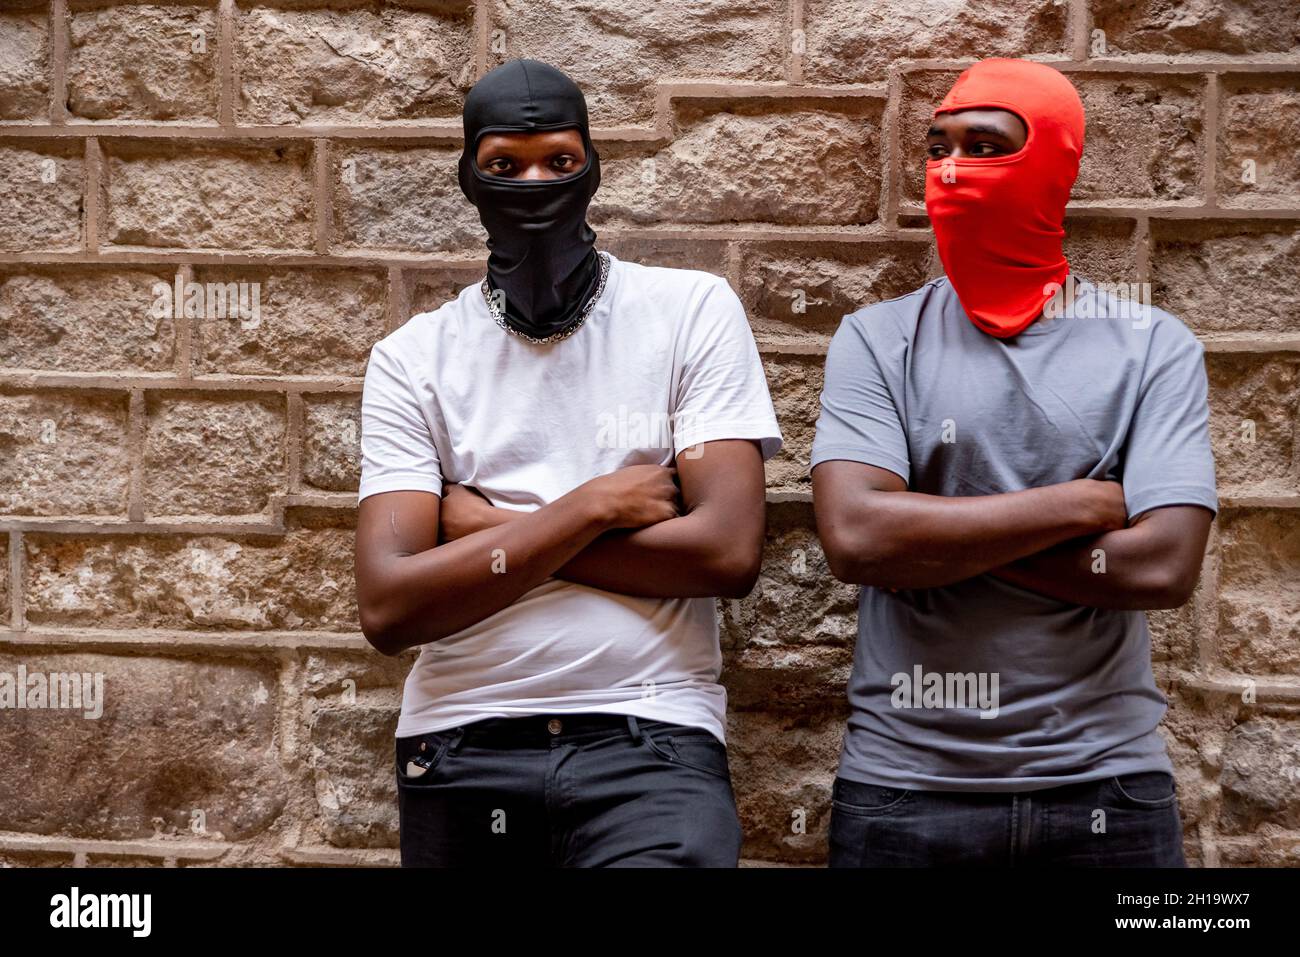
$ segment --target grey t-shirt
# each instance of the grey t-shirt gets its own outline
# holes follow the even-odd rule
[[[1217,511],[1202,345],[1177,319],[1151,306],[1144,316],[1084,281],[1071,310],[1054,320],[1041,318],[1016,337],[1002,340],[981,332],[968,320],[950,283],[942,277],[903,297],[864,308],[844,319],[830,346],[811,464],[844,459],[881,467],[902,476],[911,491],[947,496],[981,496],[1091,477],[1121,480],[1130,518],[1155,507],[1192,504]],[[1172,770],[1157,729],[1167,704],[1153,681],[1147,618],[1143,612],[1089,608],[1049,598],[985,574],[945,587],[896,591],[862,587],[854,665],[849,687],[851,713],[842,751],[840,775],[867,784],[938,790],[1011,791],[1038,789],[1139,771]]]

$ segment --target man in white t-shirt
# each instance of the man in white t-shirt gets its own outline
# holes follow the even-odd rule
[[[764,530],[764,460],[780,449],[780,434],[744,309],[726,281],[704,272],[640,266],[598,250],[585,214],[600,177],[582,93],[565,74],[534,60],[515,60],[488,73],[466,97],[460,183],[489,233],[488,276],[431,313],[419,314],[374,347],[365,379],[356,568],[361,623],[368,640],[387,655],[421,646],[404,691],[396,748],[402,860],[405,866],[735,866],[741,837],[724,746],[725,704],[714,596],[743,597],[758,576]]]

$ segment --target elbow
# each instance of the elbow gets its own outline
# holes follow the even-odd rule
[[[827,563],[833,577],[841,582],[851,584],[864,584],[865,572],[861,562],[857,561],[849,552],[842,548],[824,541],[823,548]]]
[[[883,569],[889,566],[888,558],[871,542],[850,542],[837,532],[826,531],[821,536],[822,545],[829,569],[835,578],[843,583],[855,585],[888,585],[883,576]]]
[[[717,598],[740,599],[749,595],[753,589],[761,572],[762,558],[761,545],[756,548],[743,550],[737,549],[722,555],[715,561],[714,576],[714,592]]]
[[[402,640],[401,631],[397,623],[385,611],[381,604],[373,601],[359,604],[359,614],[361,630],[367,641],[380,653],[389,657],[395,657],[410,646]]]
[[[1131,607],[1143,610],[1173,610],[1189,602],[1197,584],[1198,570],[1186,571],[1163,564],[1154,564],[1140,579],[1132,583],[1130,593],[1133,599]]]
[[[1197,582],[1197,574],[1189,575],[1173,573],[1164,573],[1156,576],[1149,589],[1150,600],[1144,606],[1150,610],[1171,610],[1183,606],[1192,598]]]

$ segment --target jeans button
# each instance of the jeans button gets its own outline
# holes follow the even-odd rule
[[[563,728],[562,722],[559,719],[553,718],[547,723],[547,728],[550,734],[555,735],[559,735]]]

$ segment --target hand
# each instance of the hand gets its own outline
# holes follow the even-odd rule
[[[676,468],[655,465],[637,465],[623,468],[591,480],[581,486],[583,493],[592,497],[600,513],[606,520],[610,528],[641,528],[679,516],[679,491],[676,481]]]
[[[485,497],[472,488],[457,484],[451,484],[444,487],[439,516],[439,537],[441,542],[452,541],[500,523],[498,512]]]
[[[1083,479],[1077,481],[1087,498],[1088,506],[1094,517],[1098,531],[1111,531],[1127,528],[1127,508],[1122,484],[1116,481]]]

